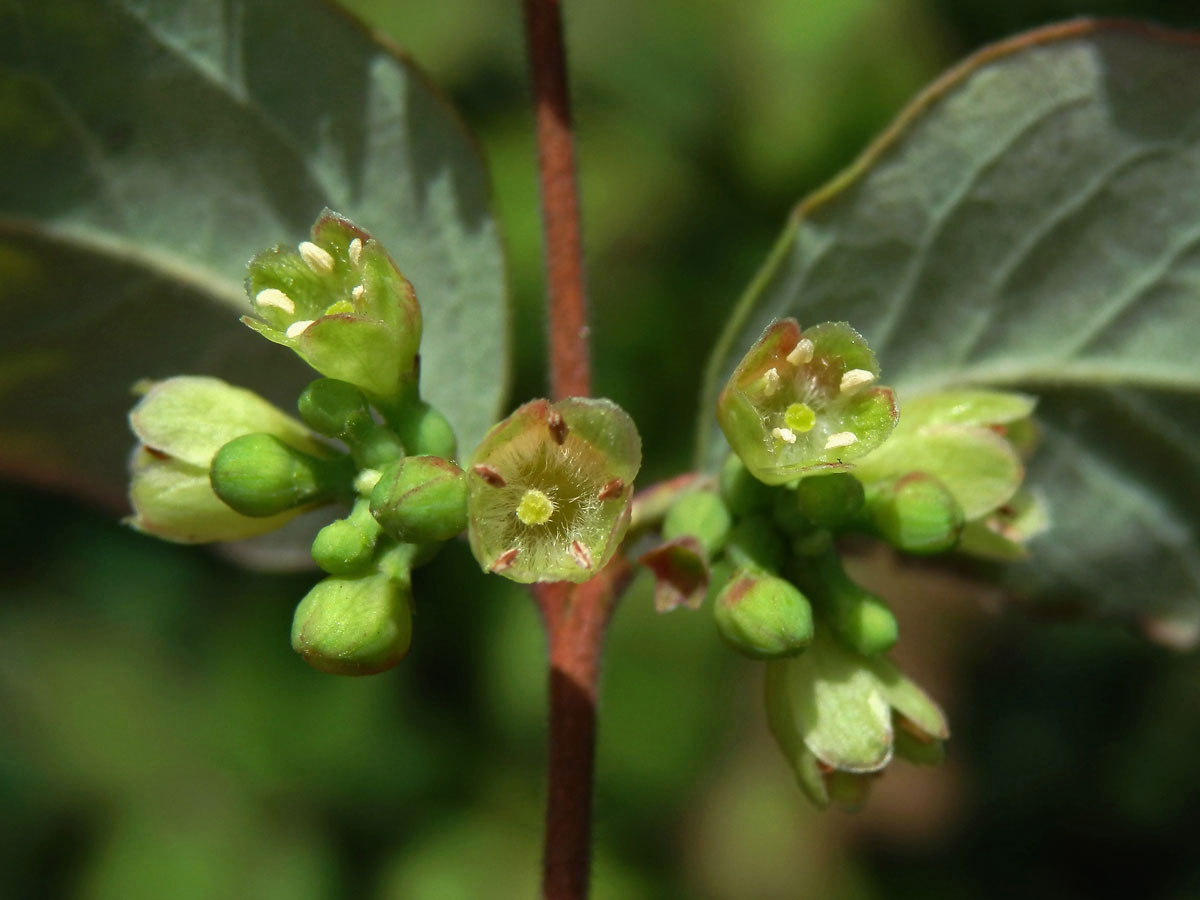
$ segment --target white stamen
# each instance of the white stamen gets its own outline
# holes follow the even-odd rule
[[[767,398],[774,396],[778,391],[782,382],[776,368],[772,367],[767,370],[763,376],[764,385],[763,392]]]
[[[354,286],[351,292],[352,299],[356,301],[360,300],[363,296],[365,292],[365,287],[361,284]]]
[[[825,444],[825,449],[832,449],[850,446],[858,441],[857,436],[851,432],[841,432],[830,435]]]
[[[318,274],[327,274],[333,271],[334,265],[334,259],[328,251],[309,241],[299,243],[299,252],[302,258],[311,270]]]
[[[843,374],[840,383],[840,392],[849,392],[863,386],[871,384],[875,379],[874,374],[867,370],[861,369],[851,369]]]
[[[802,338],[797,343],[793,349],[786,357],[787,361],[793,365],[798,366],[812,361],[814,353],[814,344],[810,339]]]
[[[363,247],[362,241],[357,237],[351,240],[348,249],[348,255],[352,264],[357,265],[359,264]]]
[[[777,438],[789,444],[794,444],[797,439],[795,434],[790,428],[774,428],[771,433]]]
[[[255,298],[256,305],[274,307],[279,309],[288,314],[294,314],[295,310],[294,302],[283,291],[273,288],[268,288],[258,292]]]
[[[287,329],[285,333],[288,338],[296,338],[306,330],[309,326],[313,324],[314,320],[300,320],[292,323]]]
[[[586,569],[590,569],[594,563],[590,552],[586,546],[578,540],[574,540],[569,547],[570,554],[577,565],[581,568]]]

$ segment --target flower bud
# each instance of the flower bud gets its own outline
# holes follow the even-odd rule
[[[756,659],[774,659],[799,653],[811,642],[813,634],[812,610],[804,594],[780,577],[756,574],[743,570],[736,573],[721,591],[714,605],[714,615],[719,634],[728,644],[746,656]]]
[[[417,401],[406,406],[392,424],[407,454],[454,459],[457,455],[457,442],[452,426],[442,413],[425,401]]]
[[[419,544],[428,542],[449,540],[467,528],[467,479],[462,470],[447,460],[434,456],[409,456],[384,470],[371,495],[370,506],[372,514],[389,535],[402,542]]]
[[[347,459],[325,460],[303,452],[266,433],[254,433],[236,438],[221,447],[214,457],[210,469],[213,491],[234,510],[248,516],[265,517],[349,494],[349,485],[354,473]]]
[[[364,498],[358,498],[350,515],[326,525],[317,533],[311,548],[311,555],[318,566],[331,575],[351,575],[360,573],[372,561],[381,529],[370,510],[368,501]]]
[[[218,449],[235,438],[253,432],[271,433],[291,447],[316,455],[329,453],[300,423],[254,393],[211,377],[182,376],[149,385],[130,415],[130,425],[141,443],[132,456],[130,498],[134,513],[128,523],[139,530],[167,540],[191,543],[243,539],[276,530],[300,511],[298,507],[269,517],[253,518],[238,513],[217,497],[211,486],[209,468]]]
[[[795,568],[798,582],[819,607],[836,635],[856,652],[865,656],[880,654],[893,647],[898,638],[898,624],[894,615],[881,598],[858,585],[845,573],[836,550],[830,550],[805,559]]]
[[[732,513],[738,516],[743,516],[768,509],[771,505],[773,492],[770,487],[753,476],[737,454],[731,452],[726,458],[720,474],[720,493]]]
[[[732,528],[726,542],[725,556],[734,566],[765,574],[777,573],[785,564],[787,549],[782,538],[770,520],[763,515],[745,517]]]
[[[913,554],[935,554],[951,549],[957,542],[964,523],[962,510],[945,486],[936,478],[921,472],[914,472],[895,480],[874,485],[867,505],[870,522],[879,536],[898,549]]]
[[[800,480],[794,491],[797,505],[804,516],[817,527],[834,529],[841,528],[857,516],[864,503],[864,490],[860,481],[850,473],[836,473],[809,476]]]
[[[632,484],[641,462],[641,440],[630,417],[610,400],[570,398],[554,403],[539,399],[524,405],[489,431],[471,458],[468,476],[469,539],[474,555],[484,569],[522,583],[563,580],[581,582],[593,576],[610,560],[628,526]]]
[[[771,324],[737,367],[718,399],[718,420],[731,446],[754,476],[768,484],[782,484],[820,469],[843,469],[884,442],[894,428],[898,414],[891,389],[874,386],[879,373],[878,363],[863,338],[846,323],[825,323],[802,332],[795,319],[783,319]]]
[[[408,580],[389,576],[380,570],[347,577],[329,576],[315,585],[296,608],[292,630],[292,647],[314,668],[330,674],[358,676],[379,673],[397,664],[407,653],[411,640],[411,595]]]
[[[696,538],[710,559],[723,548],[731,528],[732,522],[729,511],[718,495],[711,491],[693,491],[684,494],[677,499],[668,511],[663,523],[662,532],[664,539],[671,540],[678,537],[689,536]]]
[[[385,400],[397,398],[415,377],[415,363],[421,335],[421,315],[413,289],[375,238],[346,219],[326,209],[313,226],[311,241],[302,242],[296,250],[279,246],[257,255],[250,263],[246,285],[256,317],[244,317],[242,322],[272,341],[289,347],[320,373],[355,385],[373,397]]]

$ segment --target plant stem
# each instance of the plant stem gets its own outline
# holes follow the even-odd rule
[[[535,106],[543,228],[546,253],[551,392],[555,399],[591,394],[585,281],[584,277],[579,200],[572,133],[560,0],[524,0],[525,28]]]

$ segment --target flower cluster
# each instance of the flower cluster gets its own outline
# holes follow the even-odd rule
[[[860,807],[871,783],[896,755],[922,764],[939,762],[950,730],[939,707],[884,657],[900,637],[899,623],[883,598],[859,584],[844,569],[838,541],[854,532],[881,539],[903,553],[926,554],[954,551],[1012,559],[1047,520],[1035,497],[1020,490],[1023,457],[1033,447],[1032,399],[1018,394],[972,389],[929,394],[906,403],[901,420],[892,390],[877,385],[879,366],[863,338],[846,324],[822,324],[803,330],[791,319],[773,322],[737,367],[719,398],[718,418],[733,450],[715,484],[698,483],[666,507],[661,519],[662,542],[640,558],[655,575],[657,608],[698,607],[708,596],[719,636],[748,658],[766,661],[766,705],[770,727],[805,793],[818,806]]]

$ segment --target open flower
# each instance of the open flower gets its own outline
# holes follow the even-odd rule
[[[145,393],[130,414],[130,424],[140,443],[132,455],[130,499],[135,513],[127,520],[134,528],[170,541],[193,543],[242,539],[273,531],[300,512],[299,508],[266,517],[251,517],[234,511],[214,493],[210,480],[210,466],[219,449],[236,438],[253,433],[270,434],[292,448],[318,456],[328,456],[328,449],[317,442],[305,426],[251,391],[228,384],[216,378],[200,376],[179,376],[146,386]]]
[[[883,656],[863,657],[846,648],[820,619],[811,644],[804,653],[767,663],[766,704],[769,726],[807,796],[821,808],[833,802],[853,809],[862,804],[871,777],[885,769],[895,753],[916,762],[933,763],[941,758],[941,743],[950,737],[946,719],[939,706]]]
[[[641,441],[633,421],[619,406],[605,399],[570,398],[554,403],[538,399],[525,404],[489,431],[471,458],[468,473],[469,538],[473,552],[483,568],[522,583],[563,580],[581,582],[595,575],[611,558],[628,526],[633,482],[641,463]]]
[[[730,444],[754,476],[767,484],[782,484],[821,469],[849,469],[849,462],[870,452],[886,440],[895,425],[898,414],[891,389],[874,385],[880,373],[876,358],[862,337],[846,323],[824,323],[802,332],[796,320],[788,318],[772,323],[742,360],[718,398],[718,420]]]
[[[321,374],[351,383],[375,399],[393,400],[416,375],[415,368],[421,333],[421,313],[413,290],[378,241],[347,219],[325,209],[312,228],[312,240],[301,242],[296,250],[281,245],[259,254],[250,263],[246,286],[256,316],[241,320],[269,340],[290,347]]]

